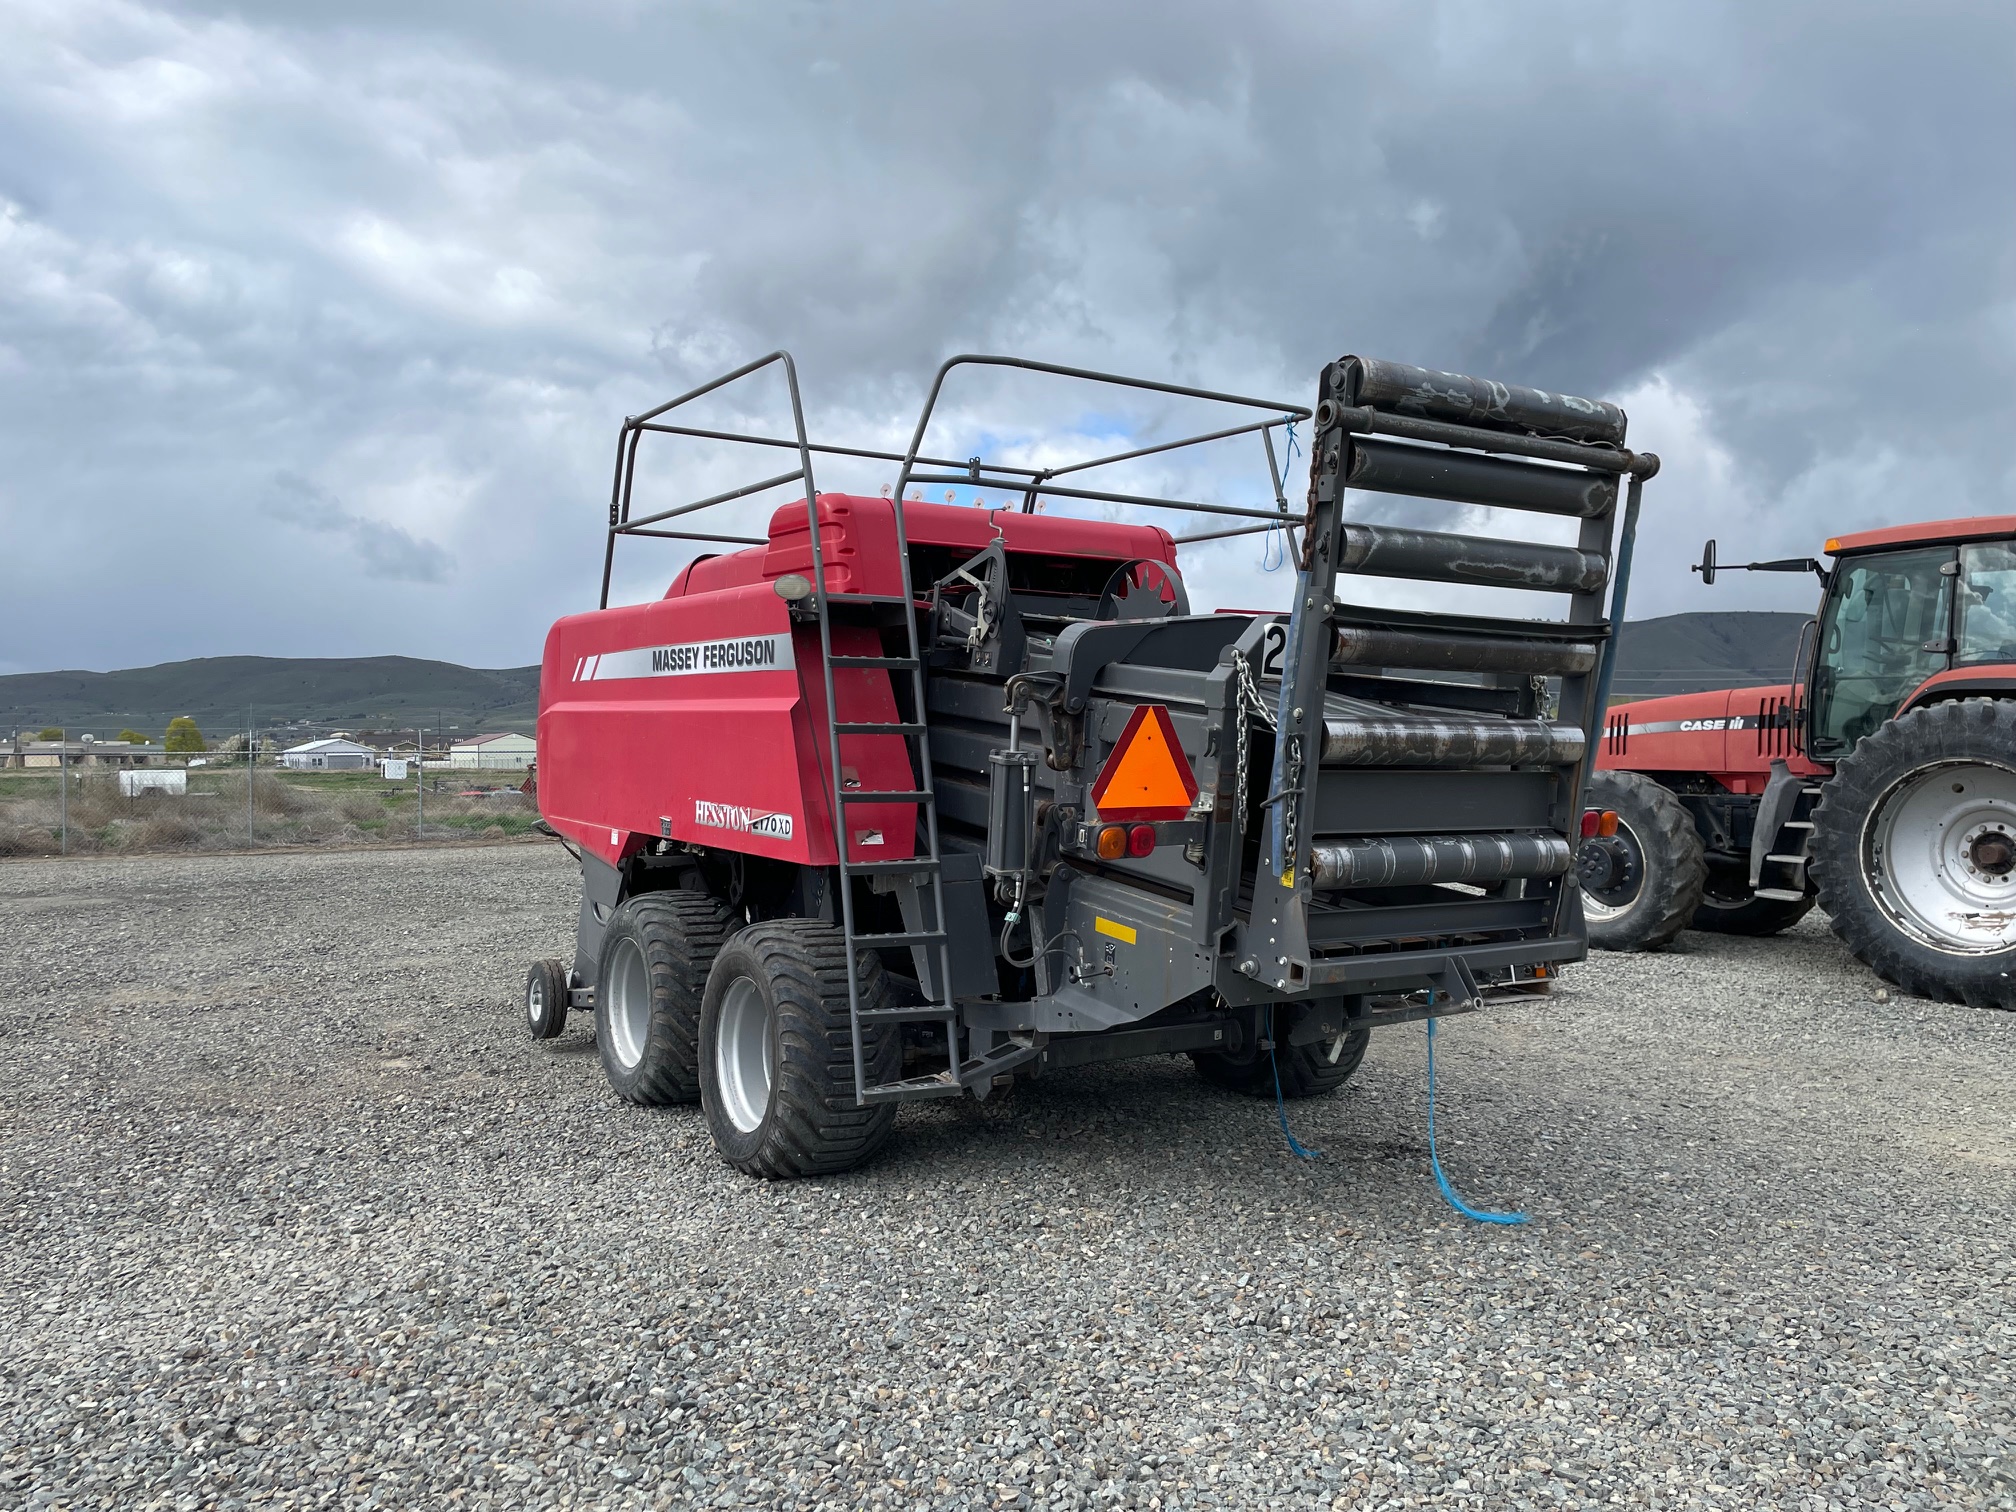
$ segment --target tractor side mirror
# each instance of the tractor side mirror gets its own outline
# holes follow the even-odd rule
[[[1717,567],[1717,554],[1716,539],[1710,538],[1704,544],[1701,562],[1693,566],[1692,570],[1701,574],[1704,585],[1711,585],[1716,581]]]

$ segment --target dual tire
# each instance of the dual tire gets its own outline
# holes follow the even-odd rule
[[[874,1154],[891,1132],[895,1104],[856,1105],[846,946],[839,929],[816,921],[786,920],[739,928],[723,904],[697,892],[660,892],[632,898],[611,916],[601,953],[596,996],[597,1048],[611,1088],[631,1103],[650,1106],[699,1102],[718,1151],[730,1164],[750,1175],[778,1178],[831,1174],[852,1168]],[[892,1022],[864,1028],[864,1072],[869,1083],[893,1081],[900,1066],[901,1042]],[[862,951],[853,962],[863,1012],[889,1007],[889,990],[876,956]]]

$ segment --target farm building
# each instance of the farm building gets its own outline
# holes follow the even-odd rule
[[[532,765],[536,756],[536,742],[531,736],[513,733],[479,735],[453,745],[450,749],[450,766],[457,768],[478,768],[523,770]]]
[[[361,770],[374,766],[378,754],[367,746],[345,738],[332,737],[308,742],[284,751],[281,756],[282,764],[296,770]]]
[[[8,748],[0,749],[0,766],[21,768],[96,767],[134,767],[155,764],[162,756],[162,747],[154,743],[135,744],[114,740],[96,740],[90,734],[73,739],[46,741],[16,737]]]

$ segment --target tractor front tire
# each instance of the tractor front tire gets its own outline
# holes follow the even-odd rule
[[[1592,773],[1585,790],[1584,809],[1615,811],[1619,822],[1615,838],[1583,840],[1578,862],[1589,941],[1594,947],[1615,951],[1651,951],[1666,948],[1698,913],[1708,875],[1700,838],[1691,816],[1670,790],[1649,778],[1631,771],[1603,770]]]
[[[849,955],[840,929],[815,921],[789,920],[757,924],[742,931],[719,953],[708,979],[700,1017],[700,1077],[702,1106],[717,1150],[729,1164],[749,1175],[774,1179],[832,1174],[852,1169],[873,1155],[889,1136],[897,1110],[892,1101],[857,1106],[848,992]],[[883,1020],[862,1023],[864,1072],[871,1084],[894,1081],[901,1070],[901,1039],[896,1023]],[[863,1011],[889,1007],[889,990],[878,957],[864,950],[853,961]]]
[[[1879,727],[1838,763],[1816,810],[1810,874],[1837,936],[1870,968],[1913,995],[1985,1008],[2016,1009],[2016,701],[1972,699],[1919,707]]]
[[[698,1037],[703,993],[713,961],[734,929],[732,917],[720,901],[695,891],[665,891],[642,894],[623,903],[609,919],[599,961],[595,995],[597,1049],[609,1084],[625,1100],[646,1106],[691,1103],[700,1097]]]
[[[1758,897],[1748,888],[1747,877],[1733,870],[1718,872],[1711,869],[1703,896],[1689,927],[1700,931],[1758,937],[1778,934],[1800,921],[1814,906],[1815,900],[1810,896],[1797,900]]]

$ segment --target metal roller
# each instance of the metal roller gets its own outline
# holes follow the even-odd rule
[[[1435,632],[1348,626],[1337,629],[1332,655],[1333,666],[1371,666],[1431,670],[1549,675],[1577,675],[1593,670],[1600,652],[1594,643],[1554,641],[1536,638],[1492,638]]]
[[[1323,765],[1463,768],[1489,766],[1565,765],[1580,761],[1587,745],[1580,727],[1527,719],[1480,720],[1426,717],[1382,720],[1329,717],[1325,718],[1321,761]]]
[[[1622,446],[1628,422],[1624,411],[1615,404],[1376,359],[1348,356],[1340,360],[1345,391],[1336,396],[1346,403],[1491,429],[1561,437],[1579,442]]]
[[[1320,842],[1311,849],[1314,885],[1320,889],[1417,885],[1447,882],[1492,883],[1518,878],[1548,878],[1565,875],[1571,867],[1572,851],[1565,836],[1553,833],[1458,836],[1408,836],[1361,840]]]
[[[1619,494],[1616,474],[1513,460],[1357,437],[1350,443],[1345,482],[1350,488],[1587,518],[1603,517],[1615,509]]]
[[[1608,562],[1601,553],[1570,547],[1352,523],[1340,526],[1338,569],[1381,576],[1458,582],[1544,591],[1583,592],[1600,589],[1608,578]]]

